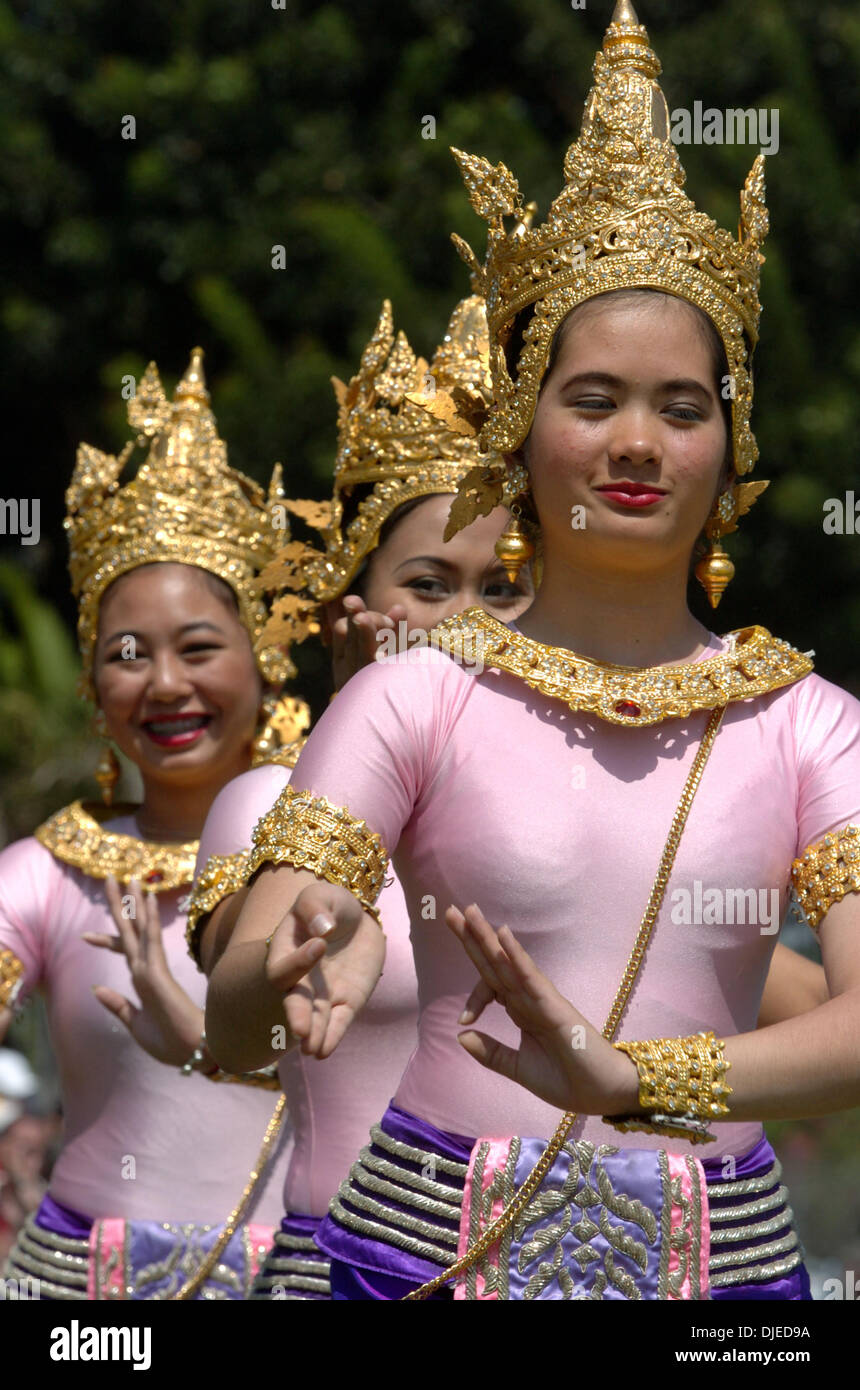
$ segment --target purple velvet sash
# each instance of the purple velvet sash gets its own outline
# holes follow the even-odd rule
[[[791,1239],[791,1212],[785,1207],[771,1146],[765,1138],[736,1162],[729,1182],[720,1159],[703,1161],[656,1151],[569,1144],[559,1156],[516,1232],[458,1285],[454,1298],[556,1299],[583,1298],[809,1299],[809,1280],[802,1263],[775,1278],[747,1277],[734,1254],[762,1247],[761,1267],[773,1257],[766,1248],[774,1239]],[[450,1160],[466,1177],[434,1170],[437,1196],[449,1189],[464,1193],[459,1219],[433,1218],[448,1247],[460,1231],[449,1261],[466,1249],[502,1209],[530,1171],[546,1143],[537,1139],[474,1140],[444,1132],[390,1105],[375,1138],[366,1152],[368,1165],[392,1160],[391,1142],[404,1146],[398,1159],[407,1185],[417,1185],[417,1175],[427,1170],[426,1154]],[[339,1195],[341,1219],[330,1213],[317,1233],[317,1243],[331,1258],[332,1298],[391,1301],[439,1274],[446,1264],[416,1251],[422,1242],[413,1239],[411,1248],[398,1248],[398,1213],[413,1210],[406,1204],[388,1198],[389,1224],[376,1206],[369,1220],[359,1161]],[[750,1205],[750,1195],[771,1213],[771,1231],[756,1236],[751,1218],[736,1216],[740,1203]],[[737,1281],[725,1287],[709,1285],[710,1225],[714,1227],[717,1279],[732,1277]],[[747,1221],[742,1241],[724,1242],[739,1220]],[[753,1194],[736,1190],[759,1183]]]
[[[69,1240],[88,1242],[86,1297],[91,1300],[170,1300],[207,1258],[222,1229],[191,1223],[127,1220],[120,1218],[91,1219],[46,1195],[35,1215],[33,1224],[41,1231]],[[261,1262],[271,1242],[272,1228],[256,1223],[240,1226],[222,1251],[203,1288],[194,1297],[206,1299],[246,1299]],[[36,1260],[57,1258],[37,1253]]]

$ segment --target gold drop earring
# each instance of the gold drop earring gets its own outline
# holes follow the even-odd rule
[[[705,536],[711,544],[708,553],[695,567],[695,575],[705,591],[712,608],[716,609],[724,592],[735,573],[735,566],[720,543],[721,537],[736,530],[739,518],[750,510],[757,498],[769,485],[767,479],[759,481],[731,486],[719,495],[705,526]]]
[[[289,766],[294,765],[304,741],[303,734],[310,726],[310,709],[304,701],[294,697],[269,694],[264,697],[261,707],[260,725],[252,744],[252,764],[256,766],[264,762],[277,761]]]
[[[504,568],[510,583],[515,583],[522,568],[534,555],[535,547],[525,531],[522,521],[522,514],[519,502],[515,502],[511,508],[511,519],[495,544],[494,551]]]
[[[94,773],[94,777],[100,788],[103,804],[107,807],[111,807],[115,788],[120,776],[120,763],[108,739],[107,725],[103,711],[99,709],[94,716],[93,723],[94,732],[104,741]]]

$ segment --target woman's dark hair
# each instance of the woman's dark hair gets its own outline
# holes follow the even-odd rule
[[[427,494],[403,503],[392,512],[380,529],[377,545],[365,558],[344,593],[349,594],[356,594],[363,599],[370,566],[373,556],[386,542],[397,525],[418,506],[430,497],[441,494]],[[365,485],[357,497],[354,491],[345,504],[342,526],[344,530],[356,514],[360,503],[370,490],[370,485]]]

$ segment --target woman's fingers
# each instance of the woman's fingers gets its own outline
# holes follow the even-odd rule
[[[322,972],[317,969],[309,973],[308,984],[313,993],[313,1000],[309,1030],[301,1046],[301,1051],[307,1055],[317,1056],[324,1042],[331,1012],[330,998],[328,988]]]
[[[92,988],[94,995],[100,1004],[121,1021],[129,1031],[132,1031],[135,1020],[141,1011],[137,1008],[126,998],[107,986],[97,986]]]
[[[495,999],[495,993],[481,978],[470,994],[458,1021],[461,1026],[469,1025],[477,1021],[486,1006]]]
[[[481,973],[482,980],[491,987],[500,1000],[504,994],[517,990],[518,981],[492,927],[477,905],[473,904],[462,913],[456,908],[448,908],[444,919],[463,944],[468,956]]]
[[[331,1008],[324,1041],[316,1055],[321,1060],[328,1058],[335,1050],[348,1030],[355,1017],[355,1011],[350,1005],[340,1004]]]
[[[351,594],[343,597],[341,601],[343,609],[350,615],[354,615],[361,612],[367,611],[365,602],[361,596],[356,594]]]
[[[462,1047],[477,1061],[483,1066],[513,1081],[517,1081],[517,1071],[518,1055],[517,1051],[478,1031],[469,1030],[458,1035],[458,1040]]]
[[[291,912],[293,919],[299,930],[311,937],[322,937],[331,945],[349,939],[361,923],[364,913],[363,907],[349,890],[341,886],[317,881],[303,889],[294,902]]]
[[[107,899],[114,921],[117,922],[121,916],[121,902],[120,898],[119,885],[115,877],[108,875],[104,881],[105,895]]]
[[[121,895],[120,887],[115,878],[109,876],[105,881],[105,891],[124,952],[130,964],[139,951],[138,934],[134,926],[143,908],[139,882],[131,879],[126,886],[127,891]]]
[[[103,934],[87,932],[81,934],[81,939],[85,941],[89,944],[119,954],[124,954],[122,943],[118,936],[110,936]]]
[[[483,934],[473,929],[468,918],[473,909],[468,909],[465,915],[452,905],[447,910],[445,916],[446,923],[460,941],[485,983],[499,998],[504,993],[505,985],[496,967],[496,962],[488,949],[488,943]],[[493,928],[489,928],[490,935],[494,938]]]
[[[505,953],[512,976],[516,979],[520,987],[535,1001],[546,998],[547,991],[554,988],[550,982],[507,926],[503,926],[498,933],[499,944]]]
[[[299,984],[286,995],[283,1002],[284,1010],[288,1028],[292,1035],[299,1041],[305,1040],[310,1031],[313,1006],[313,992],[305,985]]]
[[[143,893],[141,930],[140,935],[145,959],[151,964],[161,965],[169,969],[164,951],[163,937],[157,897],[152,891]]]
[[[274,941],[266,967],[266,974],[270,984],[286,993],[298,987],[308,973],[326,953],[325,943],[319,937],[314,937],[291,949],[284,946],[277,958],[273,958],[275,946]]]
[[[504,989],[511,991],[517,990],[520,984],[518,973],[511,968],[511,962],[500,940],[499,934],[484,916],[477,904],[471,904],[465,911],[466,928],[471,937],[477,942],[491,964]],[[508,936],[513,939],[508,929],[504,926],[500,931],[508,932]]]

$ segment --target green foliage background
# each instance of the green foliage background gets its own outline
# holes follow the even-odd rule
[[[37,547],[8,546],[0,596],[0,765],[6,791],[4,833],[23,834],[81,783],[89,764],[82,718],[72,700],[73,656],[54,609],[71,632],[61,502],[79,439],[115,451],[127,438],[120,379],[155,357],[171,387],[198,340],[205,348],[214,406],[234,464],[264,481],[280,459],[294,494],[322,496],[328,488],[335,436],[330,374],[350,375],[385,295],[417,350],[431,351],[468,280],[447,238],[454,229],[483,249],[483,226],[470,210],[447,148],[451,143],[507,163],[543,211],[560,186],[563,151],[576,132],[594,53],[612,6],[592,0],[581,11],[560,0],[365,0],[351,5],[272,0],[161,0],[113,5],[95,0],[0,2],[0,203],[5,272],[0,293],[0,398],[5,431],[3,495],[40,497],[42,540]],[[773,483],[732,544],[739,574],[717,614],[721,630],[758,621],[816,655],[821,673],[860,691],[860,536],[824,536],[821,503],[854,488],[860,408],[860,325],[858,319],[860,11],[853,0],[642,0],[640,14],[662,59],[668,105],[778,108],[781,149],[767,164],[772,226],[763,281],[764,318],[757,367],[758,471]],[[755,152],[744,146],[686,146],[680,150],[693,197],[727,227],[737,225],[737,194]],[[272,270],[272,249],[284,245],[287,268]],[[422,139],[423,117],[435,117],[435,139]],[[127,115],[136,119],[136,139],[120,137]]]

